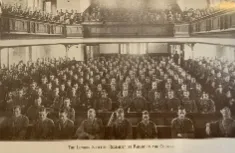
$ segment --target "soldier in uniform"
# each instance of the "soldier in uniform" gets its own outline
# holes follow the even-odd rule
[[[21,107],[18,105],[13,107],[13,116],[8,119],[7,120],[5,125],[4,126],[5,132],[7,135],[7,139],[14,140],[24,140],[26,137],[27,130],[29,123],[28,117],[25,116],[21,114]]]
[[[161,112],[165,111],[166,106],[165,103],[162,98],[160,92],[155,91],[154,96],[154,100],[150,102],[150,107],[148,108],[152,111],[157,112]]]
[[[168,95],[165,101],[166,106],[166,110],[172,112],[176,112],[178,108],[180,105],[181,101],[177,98],[175,98],[174,93],[174,91],[170,91],[169,90]]]
[[[130,106],[132,99],[128,94],[128,90],[123,90],[122,93],[122,95],[119,99],[119,108],[123,108],[125,112],[127,111]]]
[[[137,126],[137,139],[150,139],[157,138],[157,128],[155,123],[150,120],[149,112],[147,111],[143,111],[142,114],[142,120]]]
[[[74,122],[68,118],[68,114],[67,110],[63,109],[61,111],[60,109],[59,115],[59,119],[55,124],[55,133],[54,138],[57,139],[71,139],[73,137],[74,133]]]
[[[35,97],[34,104],[35,105],[30,106],[27,111],[27,115],[29,119],[30,122],[34,122],[38,119],[39,115],[39,110],[44,106],[40,105],[42,104],[42,100],[41,97]]]
[[[224,108],[220,110],[220,111],[222,115],[222,119],[218,121],[209,123],[206,124],[206,132],[208,136],[213,137],[235,137],[235,123],[234,119],[231,116],[231,112],[229,108],[228,107],[224,107]]]
[[[183,94],[184,98],[183,96],[182,102],[183,103],[181,103],[184,108],[185,106],[186,111],[190,113],[196,113],[198,111],[197,106],[195,101],[189,98],[189,91],[184,91]]]
[[[194,136],[194,127],[193,123],[190,119],[186,117],[186,109],[180,106],[178,109],[178,117],[173,119],[171,123],[171,128],[172,138],[193,138]]]
[[[133,134],[132,133],[132,124],[125,118],[124,114],[124,110],[121,108],[119,108],[116,112],[116,119],[113,124],[111,130],[111,132],[112,136],[110,136],[114,139],[132,139]]]
[[[104,137],[105,132],[105,128],[101,119],[96,118],[96,113],[94,109],[89,109],[87,115],[87,119],[84,120],[81,124],[79,128],[77,129],[75,137],[77,137],[79,139],[103,139]]]
[[[134,97],[130,106],[130,111],[138,112],[142,112],[143,110],[147,110],[148,108],[148,103],[146,99],[142,96],[142,92],[141,90],[137,90],[136,92],[136,96],[135,99]]]
[[[48,118],[47,117],[48,112],[47,112],[46,108],[41,108],[39,111],[39,117],[38,119],[33,125],[31,136],[32,139],[39,140],[49,140],[53,138],[54,134],[54,130],[55,126],[53,120],[52,120]]]
[[[209,100],[209,95],[207,93],[203,92],[202,97],[199,101],[198,104],[198,111],[201,113],[205,114],[210,113],[214,113],[216,111],[214,101],[210,99]]]
[[[148,93],[148,101],[153,101],[154,97],[155,90],[156,92],[157,90],[157,82],[155,81],[156,82],[152,82],[152,88]]]
[[[111,99],[107,97],[107,93],[104,89],[101,94],[102,94],[101,98],[96,101],[95,100],[95,105],[94,105],[96,110],[99,112],[107,112],[112,110],[112,101]]]
[[[74,108],[71,107],[71,102],[69,98],[65,98],[63,103],[62,108],[63,109],[67,111],[67,115],[68,119],[72,120],[74,123],[75,119],[75,112]]]

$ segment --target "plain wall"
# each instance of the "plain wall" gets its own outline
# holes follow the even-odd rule
[[[168,53],[168,44],[166,43],[148,43],[148,53],[151,53],[149,54],[154,53]]]
[[[99,46],[100,54],[118,54],[119,52],[119,44],[100,44]]]

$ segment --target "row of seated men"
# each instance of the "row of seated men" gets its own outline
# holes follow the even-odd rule
[[[105,126],[103,123],[102,119],[96,117],[96,111],[93,109],[89,109],[87,113],[87,119],[84,119],[81,124],[77,127],[74,126],[74,122],[69,119],[67,110],[63,109],[58,112],[59,116],[57,120],[55,121],[47,117],[48,112],[45,108],[41,108],[38,113],[38,117],[32,125],[29,131],[29,120],[27,116],[21,114],[21,110],[20,106],[15,106],[13,109],[13,113],[12,117],[7,118],[4,123],[1,127],[1,135],[2,139],[13,140],[28,140],[26,139],[35,140],[57,140],[64,139],[62,140],[79,139],[87,139],[91,140],[96,139],[115,139],[120,140],[129,139],[133,139],[132,123],[125,117],[125,113],[123,109],[119,108],[115,113],[116,117],[109,126],[110,128],[109,133],[105,132]],[[230,111],[228,107],[224,107],[221,111],[222,119],[215,122],[210,122],[205,125],[205,133],[210,137],[235,137],[235,121],[232,119]],[[174,118],[171,123],[171,134],[172,138],[195,138],[195,128],[192,120],[186,117],[186,110],[182,107],[178,107],[178,117]],[[137,124],[136,131],[136,139],[153,139],[158,138],[157,124],[150,120],[149,111],[143,111],[142,116],[142,120]]]
[[[153,59],[149,57],[134,58],[130,57],[114,57],[110,59],[99,58],[91,61],[78,63],[73,61],[66,61],[66,66],[59,67],[65,63],[50,63],[49,65],[42,62],[27,68],[21,68],[22,64],[16,69],[9,73],[9,70],[4,71],[0,88],[4,98],[0,103],[3,109],[7,111],[11,110],[16,105],[20,105],[24,114],[29,108],[34,105],[35,98],[40,99],[45,107],[57,110],[61,108],[67,97],[71,102],[71,107],[78,111],[86,111],[90,108],[94,108],[99,112],[107,112],[115,110],[121,106],[126,112],[140,112],[144,110],[159,112],[176,112],[179,105],[183,105],[189,113],[213,113],[217,110],[218,111],[226,105],[229,99],[226,98],[216,103],[210,99],[208,94],[204,92],[200,84],[181,68],[173,63],[171,59],[165,58],[161,58]],[[139,67],[139,72],[136,68]]]
[[[212,95],[212,100],[213,98],[215,102],[226,102],[224,100],[226,96],[227,98],[227,104],[233,112],[234,108],[233,105],[234,107],[235,99],[234,101],[235,93],[235,62],[227,60],[224,58],[217,59],[213,58],[199,58],[197,59],[191,59],[187,61],[185,65],[185,69],[197,79],[200,83],[204,85],[204,87],[205,91]]]
[[[33,9],[29,7],[25,7],[25,8],[20,5],[14,4],[16,5],[12,5],[2,4],[2,12],[3,16],[7,16],[18,17],[27,19],[31,19],[44,22],[51,22],[65,24],[80,24],[83,20],[82,14],[77,12],[77,10],[72,10],[69,12],[68,10],[62,11],[64,10],[57,10],[56,14],[46,12],[42,10],[38,9],[31,10]]]

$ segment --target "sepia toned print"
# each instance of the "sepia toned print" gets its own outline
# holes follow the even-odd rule
[[[24,0],[1,0],[0,5],[0,39],[0,142],[53,142],[73,140],[107,142],[97,146],[93,144],[79,146],[75,144],[66,146],[68,150],[91,149],[173,149],[178,146],[171,144],[137,144],[125,145],[108,143],[116,140],[136,142],[160,139],[173,140],[187,140],[215,138],[235,138],[235,123],[234,119],[235,111],[235,46],[234,42],[235,12],[235,0],[200,0],[196,2],[188,0],[88,0]]]

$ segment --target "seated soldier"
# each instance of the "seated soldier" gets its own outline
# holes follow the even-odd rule
[[[116,140],[123,139],[132,139],[132,124],[125,118],[124,114],[124,110],[121,108],[119,108],[116,112],[116,119],[113,124],[111,130],[111,137],[114,139],[118,139]]]
[[[55,124],[55,133],[54,138],[57,139],[71,139],[73,137],[74,133],[74,122],[68,118],[68,113],[66,109],[62,109],[61,111],[60,109],[59,115],[59,119]]]
[[[222,119],[218,121],[209,123],[206,124],[206,134],[211,137],[235,137],[235,122],[233,118],[231,116],[231,112],[229,108],[228,107],[224,107],[224,108],[220,110],[220,111],[222,115]]]
[[[157,82],[155,81],[156,82],[152,82],[152,88],[148,93],[148,99],[147,97],[148,101],[153,101],[154,97],[155,90],[156,92],[157,90]]]
[[[2,125],[5,126],[2,128],[6,131],[4,131],[7,135],[7,139],[12,140],[24,140],[26,138],[26,134],[29,123],[28,117],[21,114],[21,107],[17,105],[13,107],[13,113],[12,117],[11,117],[6,120],[6,124]]]
[[[87,119],[84,120],[81,124],[79,128],[77,129],[75,137],[79,139],[103,139],[104,137],[105,132],[105,128],[101,119],[96,118],[96,113],[94,109],[89,109],[87,115]]]
[[[78,108],[80,101],[80,97],[77,93],[76,89],[73,87],[72,86],[70,93],[68,94],[69,96],[69,98],[71,102],[71,107],[76,108]]]
[[[54,128],[55,126],[53,120],[52,120],[48,118],[47,117],[48,112],[47,112],[46,108],[41,108],[39,111],[39,116],[38,120],[34,123],[32,128],[31,139],[38,140],[49,140],[53,138],[54,132]]]
[[[18,105],[21,107],[21,110],[23,114],[24,114],[26,110],[25,111],[27,104],[28,106],[28,103],[26,97],[25,98],[23,89],[19,89],[17,93],[17,96],[13,99],[13,103],[15,106]]]
[[[34,122],[38,119],[39,115],[39,110],[44,106],[40,105],[42,104],[42,100],[41,97],[35,97],[34,104],[35,105],[30,106],[27,111],[27,115],[29,119],[30,122]]]
[[[137,90],[136,93],[136,97],[134,98],[133,99],[130,106],[130,111],[137,112],[142,112],[143,110],[147,110],[148,108],[148,103],[144,97],[142,96],[142,92],[141,90]]]
[[[142,116],[142,120],[137,126],[137,139],[150,139],[157,138],[157,128],[155,123],[151,121],[150,120],[149,112],[147,111],[143,111]]]
[[[153,101],[150,102],[150,107],[148,108],[152,111],[157,112],[162,112],[166,110],[166,108],[164,100],[162,98],[160,93],[156,91],[155,90],[154,97]]]
[[[107,112],[112,110],[112,101],[111,99],[107,97],[107,93],[104,89],[102,92],[102,94],[101,98],[96,101],[95,102],[94,106],[97,111],[100,112]]]
[[[181,101],[177,98],[174,97],[174,91],[169,91],[167,97],[165,101],[166,106],[166,110],[172,112],[177,112],[178,108],[180,105]]]
[[[203,92],[202,97],[199,101],[198,104],[198,110],[199,112],[204,114],[213,113],[216,111],[214,101],[210,99],[209,100],[209,95],[207,93]]]
[[[67,115],[68,119],[72,120],[74,123],[75,119],[75,112],[74,108],[71,107],[71,102],[69,98],[65,98],[64,101],[63,106],[62,104],[62,109],[63,109],[67,111]]]
[[[83,101],[81,101],[80,108],[82,111],[86,111],[87,113],[88,109],[95,107],[94,106],[94,101],[93,94],[91,90],[88,90],[86,93],[85,97]]]
[[[126,113],[127,110],[130,106],[132,100],[130,96],[128,94],[128,90],[123,90],[122,93],[122,95],[119,99],[119,108],[123,108]]]
[[[189,91],[184,91],[183,94],[184,98],[183,96],[181,104],[182,104],[182,105],[186,110],[187,112],[191,113],[195,113],[199,110],[197,110],[197,106],[195,101],[189,98]]]
[[[178,109],[178,117],[173,119],[171,123],[171,128],[172,138],[194,138],[194,127],[193,123],[190,119],[186,117],[186,109],[181,106]]]
[[[116,88],[116,84],[111,84],[110,87],[110,91],[108,92],[108,96],[112,101],[113,105],[112,103],[113,109],[114,110],[116,110],[118,107],[118,90]]]

